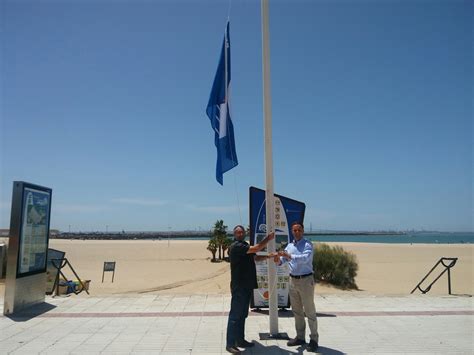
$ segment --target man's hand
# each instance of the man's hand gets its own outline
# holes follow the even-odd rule
[[[289,254],[285,251],[281,251],[277,254],[281,257],[283,257],[289,260],[291,259],[291,255]]]
[[[247,254],[251,254],[256,253],[260,251],[265,248],[265,247],[269,241],[275,238],[275,233],[270,233],[272,234],[267,235],[261,242],[251,246],[247,252]]]
[[[279,263],[280,261],[280,257],[278,252],[271,252],[273,253],[268,253],[267,257],[270,258],[272,258],[275,263]]]
[[[263,255],[256,255],[255,257],[255,261],[262,261],[268,259],[273,259],[278,258],[279,260],[278,253],[274,252]]]

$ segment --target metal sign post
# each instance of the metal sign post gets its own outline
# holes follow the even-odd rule
[[[104,281],[104,276],[105,272],[113,272],[112,277],[112,284],[114,280],[115,270],[116,263],[115,261],[113,262],[104,262],[103,272],[102,279],[102,284]]]
[[[4,314],[7,315],[19,312],[23,309],[33,305],[43,303],[45,298],[47,259],[49,236],[52,189],[20,181],[14,181],[13,188],[10,230],[4,304]]]

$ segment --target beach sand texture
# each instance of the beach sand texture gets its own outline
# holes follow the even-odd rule
[[[51,239],[49,247],[67,252],[66,256],[82,279],[91,280],[90,293],[94,295],[148,293],[216,294],[229,293],[230,267],[228,262],[210,263],[211,254],[206,249],[207,241],[199,240],[161,240],[151,241],[135,240],[131,241],[65,240]],[[451,273],[453,294],[474,294],[473,267],[474,245],[468,244],[384,244],[362,243],[327,243],[331,245],[340,245],[357,256],[359,269],[356,281],[360,291],[345,291],[327,285],[317,284],[315,292],[321,294],[346,292],[378,294],[408,294],[425,275],[440,257],[459,257],[458,261]],[[446,273],[431,289],[430,294],[448,294]],[[102,284],[102,271],[104,261],[116,261],[115,280],[111,283],[112,273],[107,271]],[[67,278],[74,278],[70,270],[65,270]],[[4,286],[0,285],[1,293]]]

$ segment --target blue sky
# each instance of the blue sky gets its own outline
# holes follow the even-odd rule
[[[220,52],[229,3],[225,1],[102,1],[2,1],[1,6],[2,45],[1,78],[1,145],[0,228],[9,227],[12,182],[19,179],[53,188],[52,228],[76,231],[132,230],[209,229],[215,220],[222,219],[230,226],[248,222],[248,186],[264,187],[260,4],[254,0],[233,1],[231,6],[232,106],[239,166],[225,175],[223,188],[214,179],[216,154],[211,127],[205,111]],[[473,231],[472,189],[473,125],[473,2],[456,0],[434,1],[276,1],[270,1],[270,30],[275,192],[307,203],[306,223],[316,229],[376,230],[383,229],[417,229]]]

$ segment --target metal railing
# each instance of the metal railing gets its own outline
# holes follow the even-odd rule
[[[434,266],[420,282],[416,286],[411,292],[412,295],[418,288],[423,294],[425,294],[430,291],[431,288],[434,283],[441,278],[441,277],[446,271],[448,274],[448,292],[451,296],[451,277],[450,270],[457,262],[458,258],[453,258],[441,257],[438,261]],[[444,266],[444,270],[424,289],[421,288],[421,285],[428,277],[437,267],[440,263]],[[445,261],[449,261],[449,263],[445,265]]]
[[[54,267],[58,270],[53,288],[54,291],[55,289],[55,296],[59,296],[60,294],[59,290],[60,282],[60,275],[62,276],[64,280],[67,280],[67,278],[62,271],[62,270],[65,266],[69,266],[69,267],[78,281],[81,286],[80,290],[76,291],[77,290],[73,291],[73,293],[78,294],[84,291],[88,294],[90,294],[89,293],[86,286],[83,282],[81,278],[79,277],[67,258],[64,258],[60,259],[51,259],[51,262]]]

